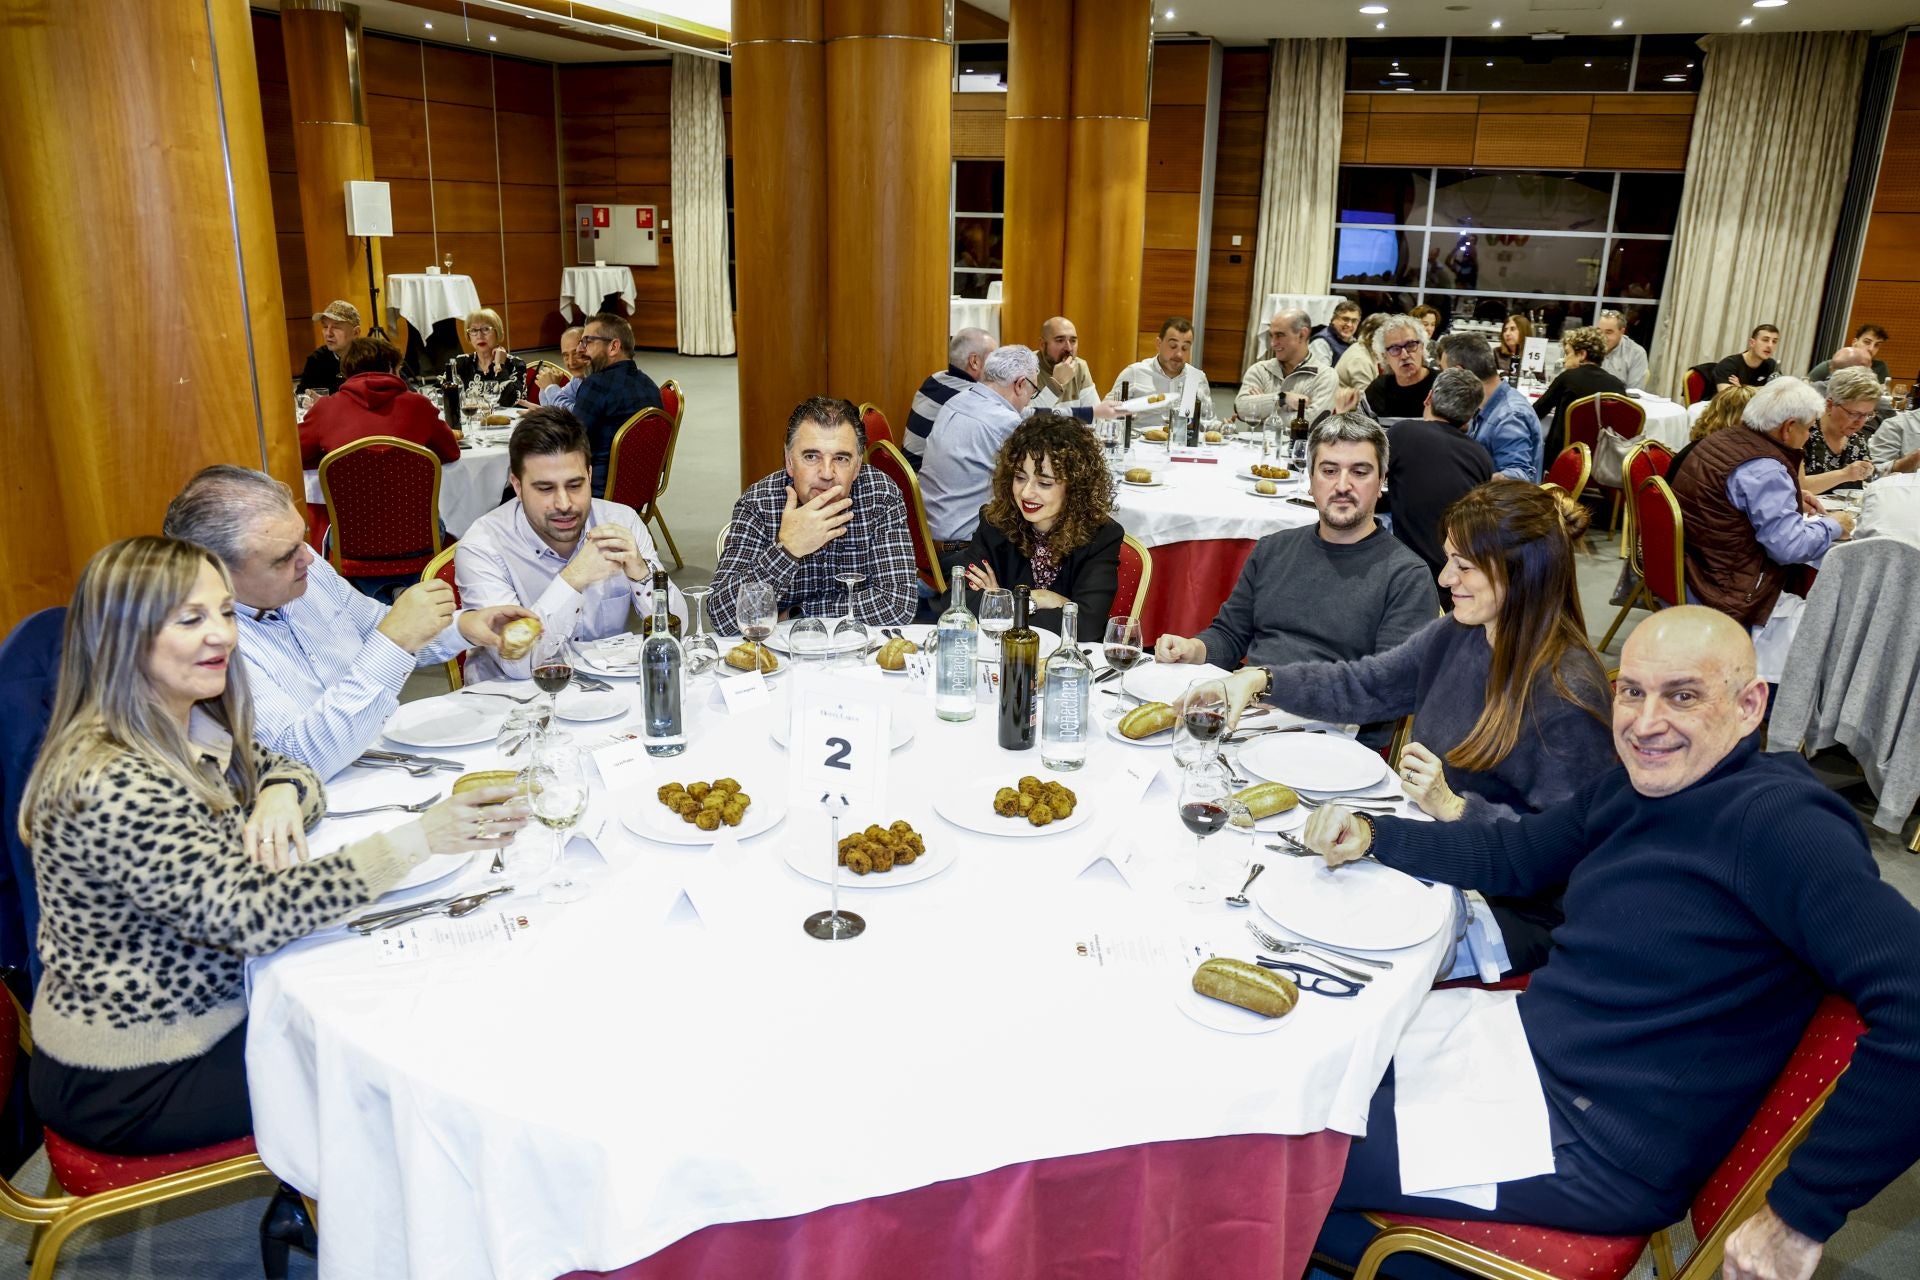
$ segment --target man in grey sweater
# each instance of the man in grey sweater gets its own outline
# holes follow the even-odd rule
[[[1244,661],[1268,667],[1303,661],[1350,660],[1393,649],[1438,614],[1433,576],[1423,561],[1374,519],[1388,457],[1387,437],[1378,423],[1355,411],[1323,419],[1310,436],[1310,489],[1319,518],[1315,525],[1269,534],[1254,547],[1232,592],[1211,625],[1196,638],[1162,634],[1155,644],[1155,658],[1162,662],[1214,664],[1232,669]]]

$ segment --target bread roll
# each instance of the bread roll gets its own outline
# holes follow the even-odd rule
[[[543,631],[542,623],[535,617],[522,617],[509,622],[502,631],[499,653],[503,660],[516,661],[525,657],[531,652]]]
[[[1163,702],[1141,704],[1122,716],[1118,723],[1119,730],[1123,736],[1135,740],[1172,728],[1178,717],[1171,705]]]
[[[517,786],[519,782],[519,774],[511,770],[489,770],[465,773],[455,781],[451,789],[451,794],[457,796],[476,789],[510,786]]]
[[[1278,487],[1273,481],[1263,479],[1256,482],[1255,491],[1263,495],[1277,495]]]
[[[1294,790],[1280,783],[1267,782],[1250,787],[1236,793],[1234,798],[1244,804],[1255,819],[1264,818],[1293,809],[1300,799]]]
[[[1170,435],[1166,429],[1158,428],[1153,428],[1145,431],[1141,434],[1141,440],[1152,442],[1166,442]]]
[[[1205,443],[1221,443],[1225,439],[1222,432],[1210,430],[1204,432],[1203,438]]]
[[[1124,478],[1128,483],[1141,484],[1151,484],[1153,480],[1153,472],[1147,468],[1131,468],[1125,472]]]
[[[883,669],[890,671],[900,671],[905,669],[907,656],[919,652],[920,648],[916,643],[903,637],[898,637],[887,640],[876,654],[875,663]]]
[[[1298,988],[1288,976],[1242,960],[1216,957],[1202,963],[1192,977],[1192,988],[1199,994],[1244,1008],[1270,1018],[1282,1016],[1293,1008],[1298,998]]]
[[[771,674],[779,664],[772,651],[755,642],[744,642],[733,647],[724,657],[728,665],[743,671],[759,670],[763,674]]]

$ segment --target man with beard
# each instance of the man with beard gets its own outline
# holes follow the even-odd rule
[[[525,414],[509,439],[510,479],[515,498],[476,521],[457,545],[454,567],[461,600],[471,605],[512,604],[537,613],[546,634],[574,640],[590,640],[626,632],[632,611],[648,617],[653,609],[652,574],[661,566],[644,523],[632,506],[590,498],[588,438],[580,423],[565,409],[543,407]],[[532,654],[512,662],[489,650],[468,659],[467,680],[528,678]],[[686,607],[677,587],[669,584],[669,611],[684,621]]]
[[[1106,399],[1119,401],[1156,393],[1166,396],[1165,402],[1133,415],[1134,430],[1167,427],[1172,413],[1197,415],[1202,423],[1211,427],[1216,421],[1209,384],[1202,370],[1190,363],[1195,332],[1191,320],[1177,316],[1166,319],[1160,329],[1155,354],[1124,368],[1113,383]]]
[[[639,368],[632,358],[633,332],[628,322],[617,314],[601,312],[586,322],[580,342],[590,366],[590,376],[573,399],[573,415],[585,430],[591,446],[592,495],[603,495],[612,442],[619,428],[643,408],[664,408],[658,385]]]
[[[1433,576],[1423,560],[1374,519],[1388,457],[1387,437],[1379,424],[1361,414],[1332,415],[1315,427],[1309,441],[1311,495],[1319,515],[1317,524],[1266,535],[1253,549],[1232,592],[1210,627],[1194,638],[1162,633],[1154,648],[1160,662],[1210,663],[1232,670],[1245,661],[1268,667],[1292,662],[1352,660],[1394,648],[1437,615],[1438,603]]]

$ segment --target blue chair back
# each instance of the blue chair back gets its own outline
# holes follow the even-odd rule
[[[17,823],[24,790],[52,713],[61,657],[66,607],[42,609],[21,622],[0,644],[0,825],[0,840],[4,840],[6,857],[0,865],[0,965],[24,969],[36,985],[41,969],[35,945],[39,912],[31,854],[17,832]]]

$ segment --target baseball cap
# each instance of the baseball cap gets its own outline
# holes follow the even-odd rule
[[[345,300],[335,299],[323,311],[312,316],[312,320],[316,322],[326,318],[357,326],[360,322],[360,313],[355,305]]]

